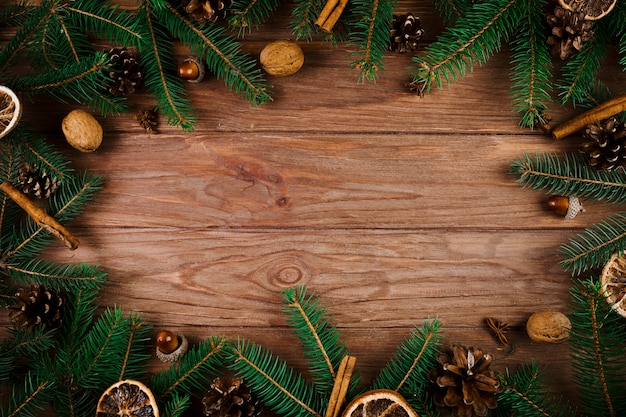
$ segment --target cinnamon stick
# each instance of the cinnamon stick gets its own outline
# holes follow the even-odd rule
[[[315,22],[315,24],[321,29],[326,32],[331,32],[334,26],[339,19],[349,0],[328,0]]]
[[[326,412],[325,417],[337,417],[343,404],[350,383],[351,377],[355,367],[356,359],[357,358],[347,355],[342,360],[339,367],[331,393],[328,406]]]
[[[0,189],[5,193],[17,204],[26,211],[31,218],[45,230],[61,240],[70,250],[74,250],[78,247],[79,243],[78,239],[69,232],[65,227],[30,200],[27,196],[15,188],[7,181],[0,184]]]
[[[605,102],[569,120],[553,128],[551,133],[553,138],[557,140],[561,139],[573,134],[591,124],[593,124],[625,111],[626,111],[626,94],[623,94]]]

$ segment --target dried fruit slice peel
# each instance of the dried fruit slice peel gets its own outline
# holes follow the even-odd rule
[[[103,393],[98,402],[97,408],[96,417],[159,417],[159,413],[156,401],[150,389],[139,381],[131,380],[124,380],[116,383],[111,386]]]
[[[626,318],[626,253],[615,253],[605,265],[602,271],[601,280],[602,291],[607,301],[617,313]]]
[[[408,403],[404,397],[394,390],[381,389],[366,392],[357,397],[349,403],[341,417],[419,417],[418,415]]]
[[[21,117],[22,110],[20,101],[15,93],[9,88],[5,86],[0,86],[0,138],[5,136],[15,128]]]
[[[559,4],[566,9],[574,12],[583,11],[585,20],[598,20],[610,13],[616,4],[617,0],[559,0]]]

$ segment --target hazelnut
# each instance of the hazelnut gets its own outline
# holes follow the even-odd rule
[[[178,66],[178,71],[179,77],[192,83],[198,83],[203,80],[205,73],[204,64],[198,59],[194,57],[189,57],[182,62]]]
[[[571,328],[571,322],[564,314],[554,311],[541,311],[532,314],[528,320],[526,325],[526,329],[529,336],[533,341],[540,342],[559,343],[565,340],[569,337],[569,332]]]
[[[93,152],[101,145],[103,137],[103,131],[99,122],[90,114],[82,110],[75,109],[66,115],[62,122],[62,130],[67,141],[74,148],[82,152]]]
[[[279,40],[270,43],[264,47],[260,54],[260,62],[263,68],[268,74],[276,76],[287,76],[295,74],[302,66],[304,62],[304,55],[302,50],[296,42],[283,40]]]
[[[159,359],[164,362],[175,362],[188,351],[188,341],[184,335],[177,335],[169,331],[165,330],[158,333],[156,337],[156,354]]]

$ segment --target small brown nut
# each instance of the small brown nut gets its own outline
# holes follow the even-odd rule
[[[540,342],[559,343],[564,341],[568,338],[571,327],[571,322],[564,314],[554,311],[539,311],[531,315],[526,324],[526,329],[529,336],[533,341]]]
[[[103,130],[99,122],[90,114],[82,110],[76,109],[66,115],[62,122],[62,129],[66,139],[69,144],[76,149],[82,152],[93,152],[101,145],[103,136]]]
[[[279,40],[270,43],[264,47],[260,54],[260,62],[263,68],[268,74],[276,76],[287,76],[295,74],[302,66],[304,62],[304,55],[302,50],[296,42],[283,40]]]

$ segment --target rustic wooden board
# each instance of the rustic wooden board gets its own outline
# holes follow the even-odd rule
[[[24,103],[24,120],[31,122],[65,153],[77,170],[89,170],[105,179],[104,188],[83,214],[68,225],[82,243],[74,253],[55,243],[44,255],[58,262],[96,262],[110,275],[100,303],[141,311],[156,329],[167,328],[184,333],[194,341],[213,334],[247,337],[268,347],[304,371],[302,351],[288,331],[280,310],[279,292],[287,286],[305,284],[320,295],[354,354],[365,380],[372,380],[414,325],[432,317],[441,319],[447,342],[480,346],[497,354],[496,369],[513,368],[532,359],[547,367],[549,389],[568,398],[575,397],[567,346],[531,343],[523,328],[531,312],[548,309],[567,312],[571,277],[559,268],[559,246],[577,233],[619,209],[613,205],[585,201],[587,212],[568,222],[545,210],[545,192],[523,189],[507,171],[512,160],[527,153],[576,150],[575,141],[554,142],[542,133],[518,127],[509,96],[510,51],[506,48],[460,81],[420,99],[406,90],[412,58],[407,55],[389,55],[377,83],[357,84],[347,45],[332,47],[318,39],[302,45],[307,60],[303,69],[291,78],[269,77],[275,101],[254,109],[211,77],[187,90],[200,119],[193,133],[161,124],[158,135],[146,135],[129,114],[101,119],[106,139],[98,152],[83,155],[67,146],[60,132],[60,120],[74,106],[61,105],[44,98]],[[291,9],[285,5],[270,21],[244,39],[244,49],[255,56],[268,41],[290,37],[286,24]],[[444,28],[430,0],[400,2],[399,10],[411,10],[420,15],[427,30],[426,45]],[[511,323],[514,352],[504,353],[481,323],[489,315]],[[626,77],[617,66],[617,51],[611,51],[601,75],[612,85],[624,84]],[[555,103],[551,113],[557,123],[578,111]],[[145,91],[131,98],[133,111],[154,103]],[[180,58],[188,53],[179,47]]]

